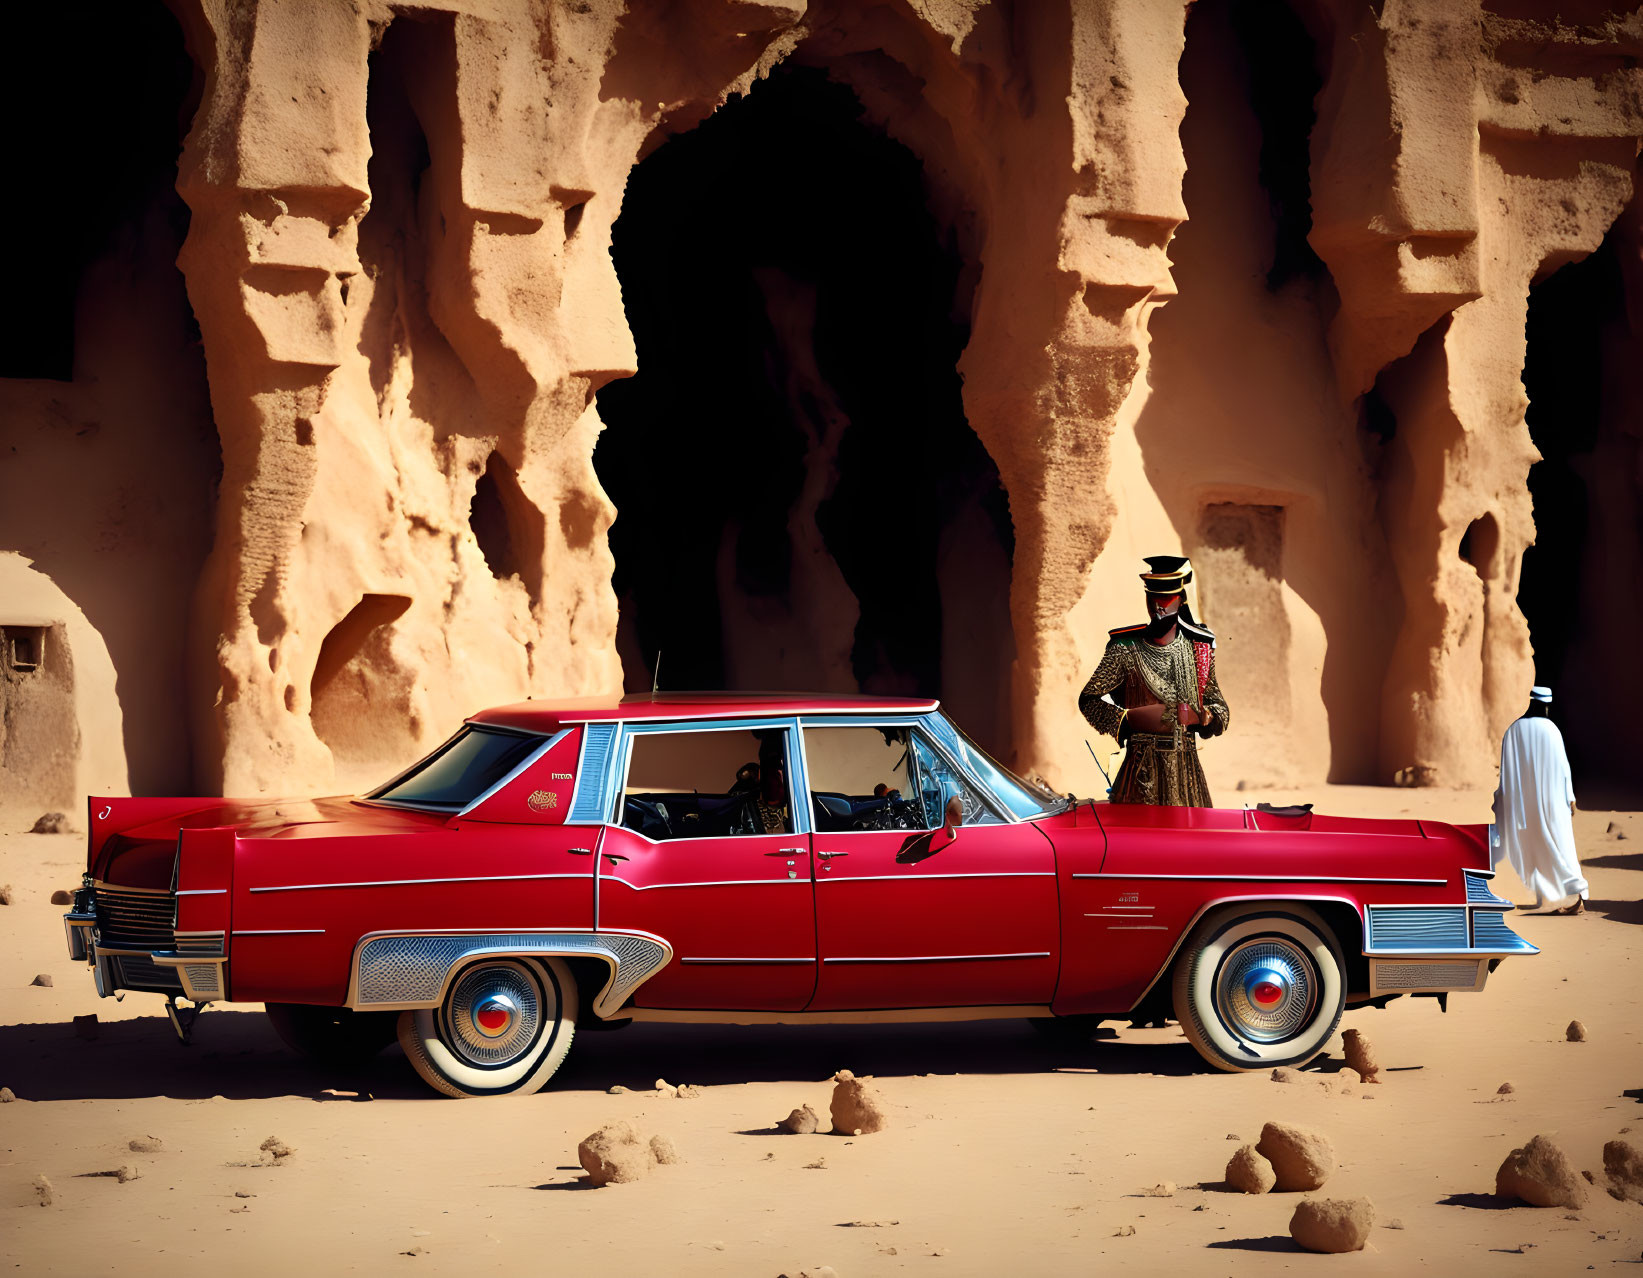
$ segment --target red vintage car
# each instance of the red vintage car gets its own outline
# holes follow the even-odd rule
[[[261,1001],[289,1044],[324,1058],[364,1057],[397,1037],[417,1071],[437,1090],[456,1097],[532,1092],[563,1062],[578,1026],[636,1021],[769,1022],[1031,1018],[1051,1029],[1089,1031],[1103,1018],[1175,1018],[1210,1065],[1233,1071],[1303,1063],[1325,1047],[1346,1006],[1480,988],[1502,957],[1537,952],[1504,923],[1511,903],[1492,893],[1485,829],[1414,820],[1346,820],[1300,810],[1155,808],[1071,799],[1010,774],[954,726],[931,700],[668,693],[613,701],[518,704],[478,713],[433,754],[367,796],[291,801],[92,799],[88,872],[66,921],[70,951],[93,966],[98,993],[160,992],[180,1033],[210,1000]]]

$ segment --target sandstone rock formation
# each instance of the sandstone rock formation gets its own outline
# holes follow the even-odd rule
[[[1356,1073],[1363,1083],[1379,1083],[1380,1066],[1370,1040],[1360,1030],[1348,1029],[1343,1032],[1343,1051],[1348,1067]]]
[[[1571,708],[1571,750],[1609,768],[1601,695],[1643,690],[1620,650],[1626,624],[1567,638],[1529,544],[1574,547],[1556,582],[1586,591],[1643,573],[1643,547],[1624,516],[1643,491],[1628,392],[1632,314],[1593,317],[1592,419],[1565,425],[1557,393],[1531,406],[1523,378],[1558,361],[1524,334],[1552,274],[1597,252],[1617,294],[1643,297],[1643,219],[1631,180],[1643,125],[1643,18],[1617,4],[1583,5],[1578,23],[1498,0],[1443,5],[1127,0],[1006,5],[997,0],[697,0],[486,0],[304,5],[177,0],[174,19],[138,5],[95,39],[183,67],[167,98],[81,107],[83,137],[101,133],[96,110],[141,116],[155,160],[84,251],[70,361],[0,374],[12,454],[0,481],[0,699],[25,748],[0,751],[0,806],[77,805],[88,790],[336,791],[376,781],[438,741],[478,705],[616,690],[654,662],[640,635],[619,650],[610,502],[594,465],[607,384],[645,375],[628,323],[645,278],[619,279],[610,246],[635,169],[718,112],[753,109],[772,70],[801,67],[849,88],[869,129],[915,158],[930,220],[955,263],[961,409],[1008,501],[1008,545],[990,543],[998,580],[971,581],[978,556],[961,527],[924,557],[942,635],[927,673],[884,675],[959,706],[998,754],[1065,787],[1099,793],[1073,700],[1109,629],[1138,615],[1137,556],[1180,549],[1196,556],[1200,613],[1222,633],[1220,671],[1240,722],[1205,754],[1212,781],[1482,782],[1540,658]],[[769,626],[801,653],[774,669],[794,685],[854,685],[879,636],[825,534],[854,408],[819,351],[824,313],[791,275],[764,274],[747,288],[771,351],[728,351],[719,380],[765,375],[788,418],[813,405],[771,592],[732,588],[731,541],[703,553],[727,684],[764,683],[771,668],[745,636]],[[1531,465],[1583,492],[1586,504],[1530,501]],[[1002,608],[1009,625],[979,651],[962,634]],[[714,404],[680,417],[711,457]],[[639,466],[613,430],[600,466]],[[884,193],[855,193],[869,221]]]
[[[592,1185],[597,1186],[634,1181],[644,1176],[656,1166],[677,1163],[680,1157],[670,1138],[659,1134],[647,1140],[627,1121],[617,1121],[604,1126],[582,1140],[578,1147],[578,1158]]]
[[[777,1124],[778,1129],[789,1134],[811,1134],[818,1131],[820,1123],[819,1117],[811,1106],[806,1104],[791,1111],[789,1115]]]
[[[878,1133],[886,1126],[887,1118],[883,1097],[868,1080],[855,1077],[848,1069],[836,1074],[830,1106],[833,1133],[843,1135],[860,1135]]]
[[[1497,1171],[1495,1193],[1502,1197],[1517,1198],[1533,1206],[1580,1208],[1587,1200],[1587,1188],[1560,1147],[1543,1136],[1537,1135],[1525,1146],[1511,1151]]]
[[[1643,1148],[1634,1142],[1616,1139],[1605,1143],[1603,1150],[1605,1172],[1609,1180],[1611,1195],[1643,1204]]]
[[[1256,1151],[1270,1163],[1275,1177],[1274,1187],[1279,1191],[1304,1191],[1320,1188],[1336,1170],[1337,1162],[1332,1143],[1324,1134],[1313,1129],[1285,1123],[1271,1122],[1264,1125]]]

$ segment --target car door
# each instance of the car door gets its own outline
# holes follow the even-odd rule
[[[1029,822],[1012,820],[1000,813],[939,746],[912,723],[806,722],[803,730],[804,764],[810,790],[819,970],[811,1011],[1048,1004],[1055,993],[1058,925],[1054,851],[1047,837]],[[942,828],[943,797],[954,793],[964,805],[964,821],[950,832]]]
[[[794,730],[790,719],[627,726],[617,812],[598,846],[597,921],[600,930],[640,930],[664,938],[674,951],[673,961],[637,991],[635,1005],[648,1008],[769,1011],[800,1011],[812,997],[817,967],[811,865],[802,810],[795,803],[791,770]]]

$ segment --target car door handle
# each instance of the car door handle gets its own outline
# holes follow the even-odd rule
[[[613,866],[619,862],[624,862],[629,859],[627,856],[620,854],[607,853],[602,854]]]
[[[817,850],[816,856],[826,859],[830,859],[849,855],[849,853],[844,851],[833,851]]]
[[[773,851],[766,852],[765,855],[771,857],[784,857],[802,855],[809,850],[805,848],[784,848]]]
[[[592,855],[592,848],[572,847],[567,849],[570,854],[584,855]]]

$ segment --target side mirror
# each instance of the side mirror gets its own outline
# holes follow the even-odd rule
[[[963,824],[963,803],[961,797],[955,793],[950,793],[944,802],[944,831],[950,841],[956,838],[958,828]]]

